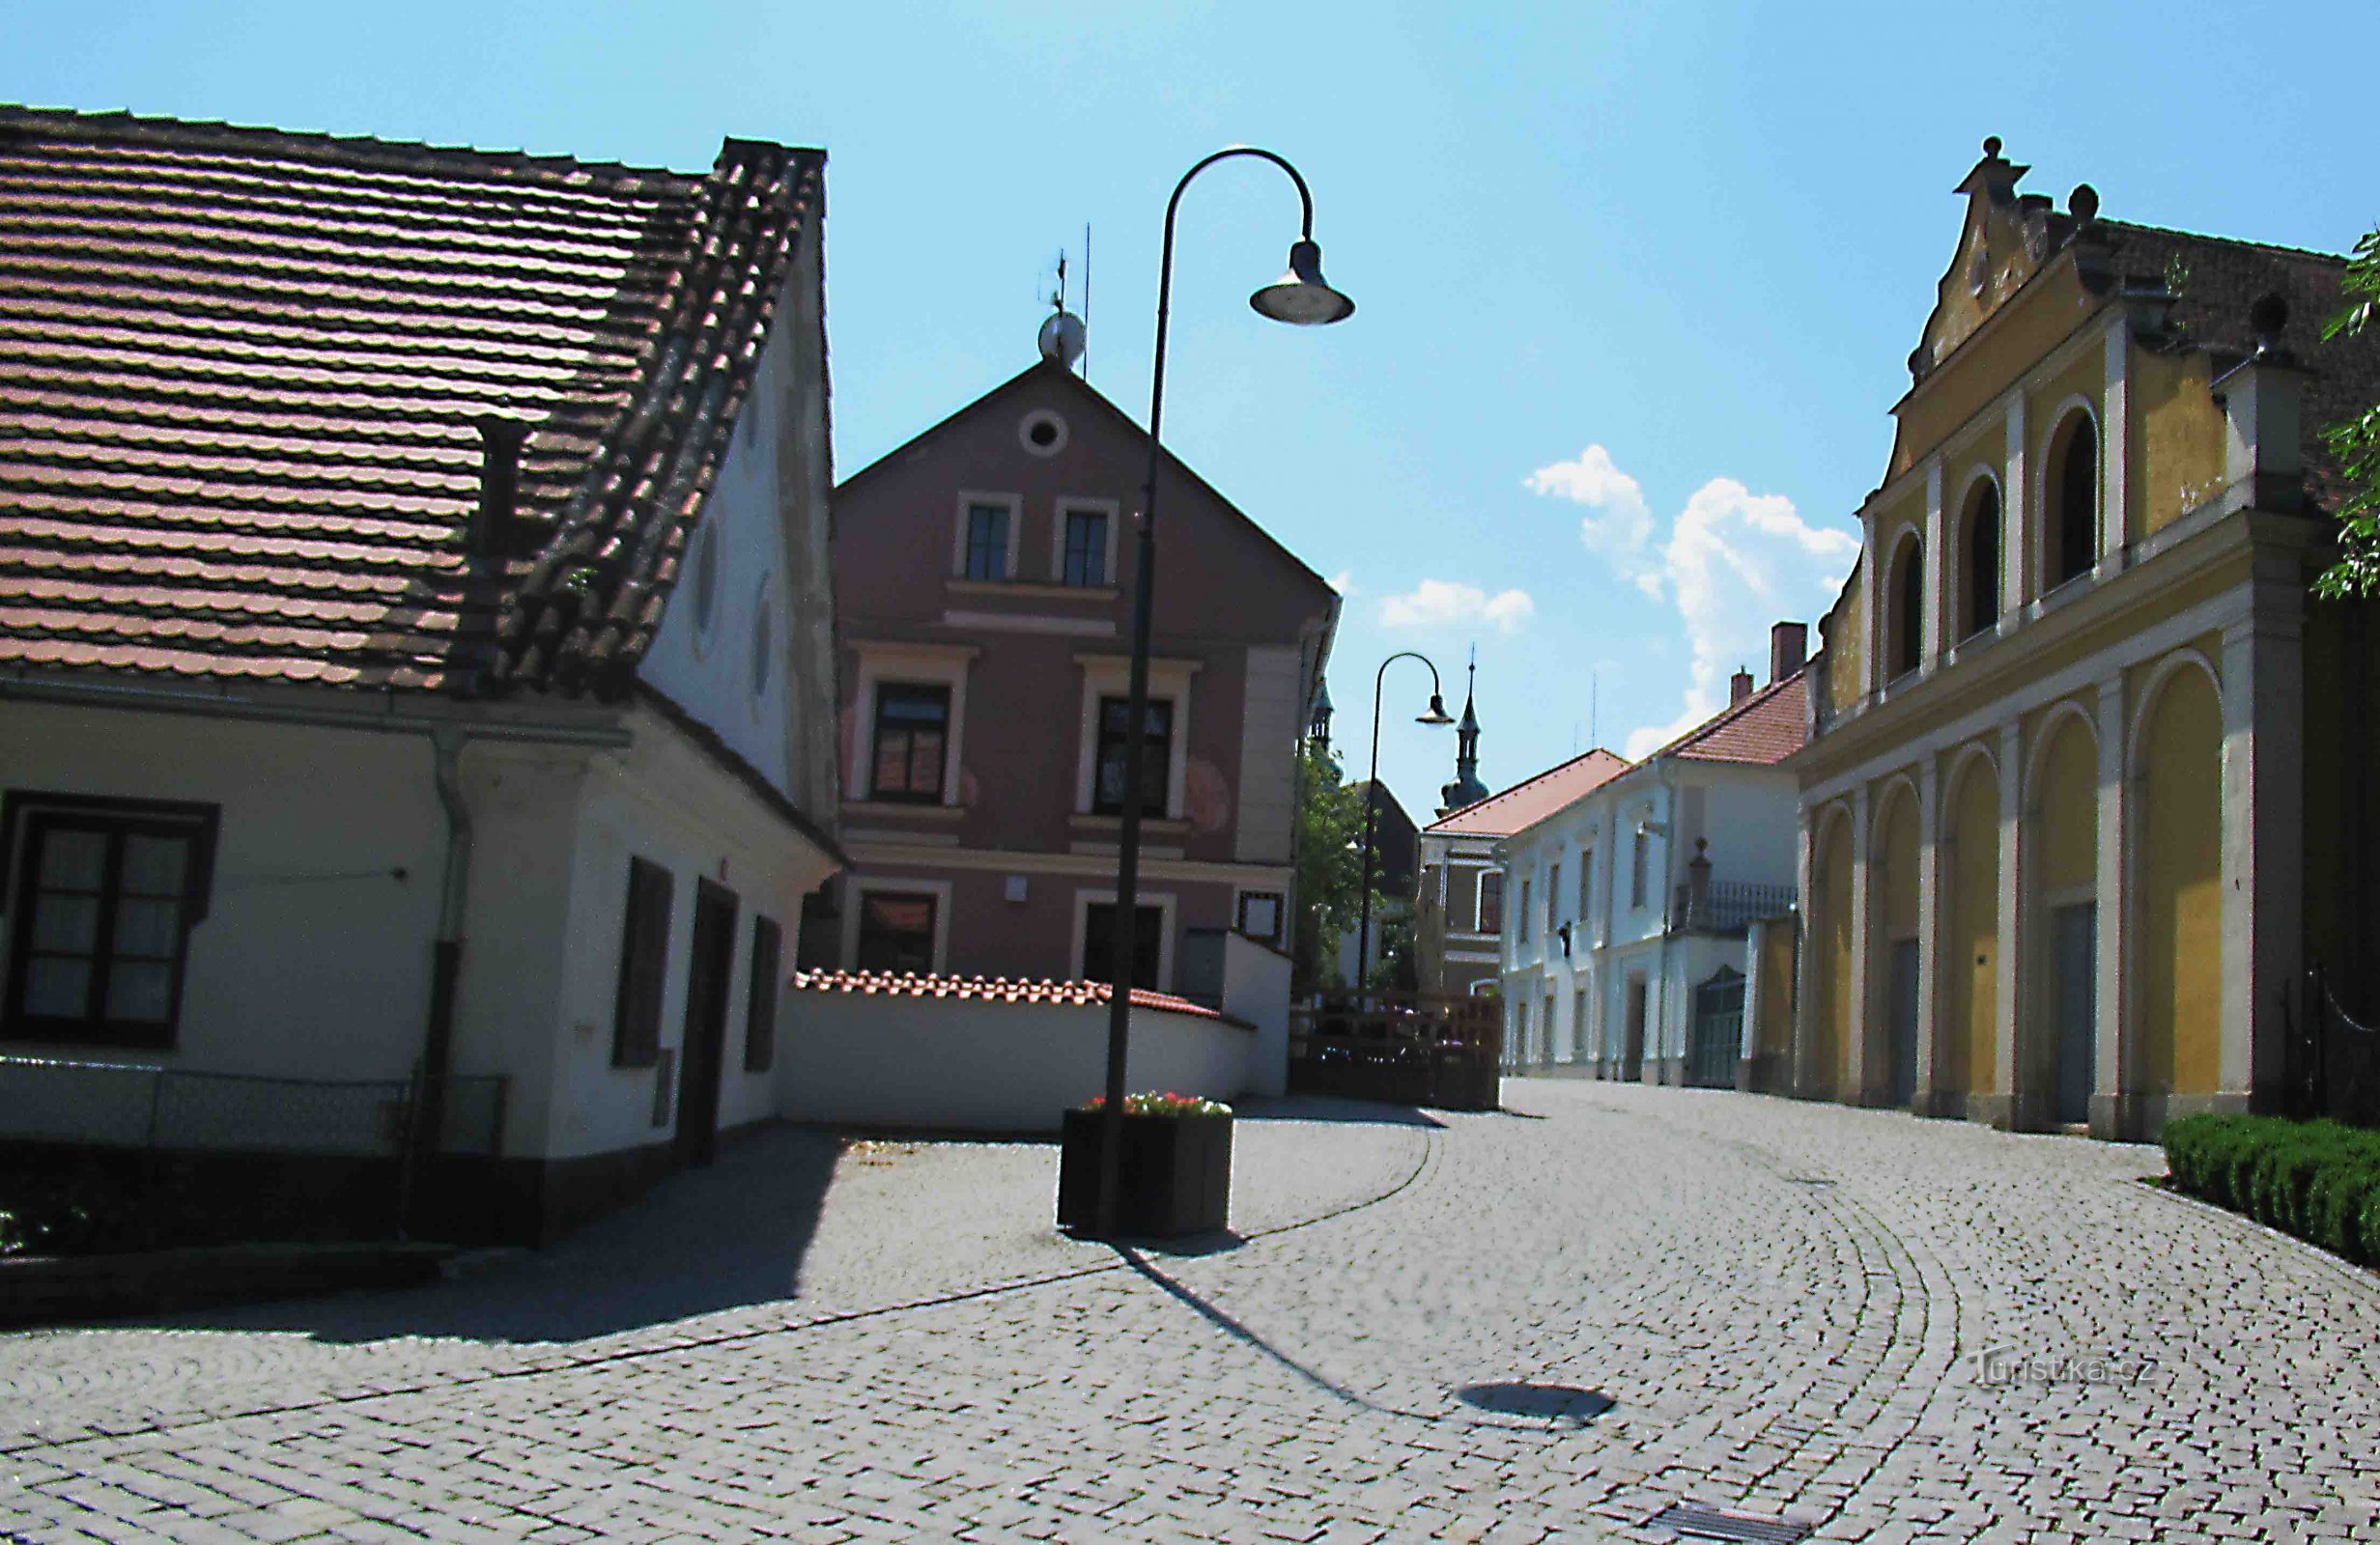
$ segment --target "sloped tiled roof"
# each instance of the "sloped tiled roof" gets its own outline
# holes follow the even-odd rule
[[[907,973],[842,971],[806,971],[793,974],[792,985],[803,990],[950,999],[1071,1006],[1105,1004],[1113,997],[1111,983]],[[1236,1022],[1217,1010],[1177,996],[1135,988],[1130,996],[1133,1007]]]
[[[1659,757],[1773,766],[1803,746],[1807,737],[1806,670],[1798,672],[1749,695],[1743,702],[1730,706],[1658,750],[1647,761]]]
[[[1609,751],[1598,747],[1447,816],[1425,828],[1427,833],[1444,835],[1507,836],[1521,830],[1629,770],[1630,763]]]
[[[0,351],[10,363],[0,406],[0,665],[426,689],[525,688],[618,694],[653,638],[696,515],[720,466],[798,239],[814,239],[825,160],[820,153],[729,139],[708,175],[116,115],[0,107]],[[463,538],[479,494],[481,418],[525,423],[514,556],[471,556]]]

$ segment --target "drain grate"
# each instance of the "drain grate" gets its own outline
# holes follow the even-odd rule
[[[1756,1545],[1793,1545],[1810,1535],[1811,1528],[1777,1516],[1718,1509],[1692,1503],[1676,1503],[1667,1507],[1648,1521],[1650,1527],[1665,1529],[1680,1536],[1727,1541],[1752,1542]]]

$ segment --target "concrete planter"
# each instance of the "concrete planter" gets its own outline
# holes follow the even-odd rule
[[[1182,1116],[1127,1114],[1122,1118],[1118,1232],[1148,1237],[1168,1237],[1219,1230],[1228,1226],[1232,1117],[1224,1115]],[[1100,1112],[1069,1110],[1063,1117],[1058,1208],[1059,1226],[1084,1230],[1094,1228],[1099,1176]]]

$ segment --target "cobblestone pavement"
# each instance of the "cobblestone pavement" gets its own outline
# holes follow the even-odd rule
[[[2242,1221],[2139,1184],[2162,1167],[2154,1151],[1744,1096],[1548,1081],[1507,1081],[1505,1113],[1349,1122],[1350,1108],[1287,1107],[1240,1125],[1234,1247],[1196,1255],[1106,1250],[1048,1231],[1054,1151],[1036,1145],[881,1145],[833,1156],[813,1135],[774,1134],[558,1250],[426,1291],[253,1310],[159,1327],[0,1335],[0,1534],[21,1540],[678,1540],[1666,1539],[1648,1520],[1678,1500],[1795,1517],[1824,1539],[2043,1541],[2380,1539],[2380,1279]]]

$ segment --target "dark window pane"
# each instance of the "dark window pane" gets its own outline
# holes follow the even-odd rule
[[[996,580],[1007,577],[1009,511],[1002,506],[978,504],[969,509],[966,576],[972,579]]]
[[[1065,516],[1064,582],[1077,585],[1104,585],[1107,581],[1106,565],[1107,517],[1105,513],[1074,511]]]
[[[1478,897],[1479,903],[1476,932],[1481,933],[1500,933],[1503,890],[1503,876],[1496,872],[1485,872],[1480,876]]]
[[[862,971],[925,975],[933,970],[933,951],[938,897],[930,893],[867,892],[862,898],[856,967]]]
[[[950,689],[947,687],[880,683],[877,691],[870,798],[925,802],[938,801],[944,793],[944,767]]]
[[[649,1067],[657,1061],[673,885],[668,870],[642,858],[631,858],[615,1010],[613,1065],[625,1067]]]
[[[1111,983],[1114,979],[1114,948],[1119,909],[1113,904],[1091,904],[1087,911],[1085,934],[1084,981]],[[1136,909],[1137,918],[1133,950],[1132,985],[1137,989],[1157,990],[1163,944],[1163,908],[1144,905]]]
[[[750,974],[745,1066],[749,1072],[766,1072],[773,1066],[775,1021],[779,992],[781,935],[779,925],[769,917],[755,915]]]
[[[1102,697],[1099,704],[1099,732],[1092,809],[1097,814],[1119,814],[1126,783],[1124,771],[1130,715],[1128,698]],[[1154,699],[1148,704],[1142,758],[1142,814],[1159,819],[1168,816],[1173,702]]]
[[[6,1031],[20,1038],[151,1047],[172,1046],[187,934],[201,914],[215,813],[210,806],[84,801],[59,796],[59,808],[43,809],[35,796],[20,828],[27,857],[19,874],[14,913],[13,966],[7,986]]]

